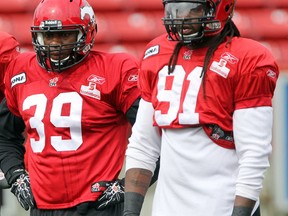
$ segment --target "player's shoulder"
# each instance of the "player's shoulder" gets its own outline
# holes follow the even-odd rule
[[[273,71],[274,74],[279,73],[279,68],[275,58],[270,50],[261,43],[252,39],[240,37],[234,37],[231,42],[227,49],[226,46],[227,45],[223,44],[217,53],[221,55],[221,59],[223,59],[233,66],[237,67],[237,71],[241,74],[250,74],[260,70],[261,67],[263,71]]]
[[[10,62],[7,70],[9,70],[11,72],[16,72],[17,74],[17,71],[24,70],[36,61],[36,53],[32,52],[23,52],[18,55]]]
[[[9,33],[4,31],[0,31],[0,35],[1,39],[4,39],[13,37],[15,36],[13,36]]]
[[[143,60],[147,59],[151,57],[162,55],[166,55],[165,54],[169,55],[173,52],[174,48],[177,43],[177,42],[169,40],[168,37],[167,33],[165,33],[155,38],[149,42],[146,46],[144,50],[143,56]]]
[[[30,59],[35,58],[36,57],[36,53],[31,51],[24,51],[26,52],[22,52],[16,57],[14,58],[17,59],[19,62],[20,58],[21,60],[24,59],[22,60],[27,59],[27,60]]]
[[[149,42],[148,41],[147,47],[157,44],[161,45],[164,44],[165,44],[165,42],[169,41],[167,33],[163,33],[165,34],[162,34],[156,37]]]
[[[13,65],[13,63],[18,65],[21,66],[19,65],[24,65],[28,63],[32,60],[35,59],[36,61],[36,53],[34,52],[26,51],[28,52],[23,52],[16,56],[11,62]]]
[[[1,32],[0,30],[0,64],[6,64],[12,60],[14,58],[20,53],[20,47],[18,41],[11,35],[5,32]]]
[[[125,76],[125,74],[130,73],[138,73],[139,67],[139,60],[134,56],[128,53],[114,53],[95,51],[91,51],[89,58],[86,62],[87,62],[86,66],[89,66],[89,71],[97,71],[99,76],[107,77],[106,78],[106,79],[117,80],[121,80],[121,77]]]
[[[234,37],[231,42],[232,50],[236,53],[242,54],[242,55],[247,57],[250,56],[264,56],[269,55],[267,56],[272,56],[272,54],[270,50],[261,43],[255,40],[249,38],[239,37]]]
[[[278,70],[278,66],[274,57],[272,53],[269,49],[259,42],[252,39],[241,37],[235,37],[228,43],[222,43],[218,48],[215,55],[220,57],[219,58],[223,59],[233,65],[238,66],[238,69],[242,68],[244,72],[253,71],[257,68],[264,67],[269,67]]]
[[[8,50],[15,49],[13,48],[19,47],[19,43],[18,42],[13,35],[10,34],[6,32],[0,31],[0,52],[1,54],[6,52]]]

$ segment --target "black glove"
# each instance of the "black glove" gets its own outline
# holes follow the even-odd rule
[[[14,182],[11,186],[11,191],[16,197],[18,201],[25,210],[28,211],[30,207],[31,208],[33,208],[37,205],[35,205],[35,201],[31,190],[30,184],[30,180],[29,176],[26,171],[21,169],[22,170],[15,170],[12,175],[14,180]]]
[[[124,179],[116,179],[118,180],[107,182],[106,181],[106,186],[107,188],[103,193],[101,197],[97,200],[96,205],[95,207],[100,210],[112,205],[114,205],[118,203],[124,202]]]

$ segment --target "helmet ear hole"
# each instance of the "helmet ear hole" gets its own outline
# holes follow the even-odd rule
[[[225,11],[226,13],[230,12],[232,8],[232,4],[227,5],[225,7]]]

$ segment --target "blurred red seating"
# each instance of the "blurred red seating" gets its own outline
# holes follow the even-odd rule
[[[236,8],[250,8],[252,7],[256,9],[263,8],[279,8],[288,7],[288,1],[286,0],[240,0],[236,2]]]
[[[127,12],[123,13],[115,12],[108,13],[98,13],[97,17],[96,17],[98,25],[98,33],[95,39],[100,42],[112,42],[110,43],[121,41],[131,42],[140,41],[138,42],[150,40],[152,38],[165,32],[165,29],[162,23],[162,13],[156,12],[148,12],[144,13],[140,12]],[[0,30],[9,32],[10,34],[14,35],[19,42],[25,44],[31,44],[31,38],[30,27],[32,23],[32,19],[33,15],[29,13],[17,14],[0,14]]]
[[[100,42],[109,42],[113,43],[118,42],[140,42],[147,41],[165,32],[165,29],[161,19],[163,16],[162,12],[157,11],[133,12],[128,11],[124,12],[113,12],[99,13],[96,15],[98,26],[98,32],[96,40]],[[288,9],[270,9],[254,10],[250,9],[240,10],[236,10],[236,11],[233,19],[238,26],[243,36],[259,40],[267,39],[288,38]],[[32,22],[32,13],[18,13],[16,14],[0,14],[0,30],[9,32],[14,35],[22,43],[31,43],[30,27]]]
[[[96,13],[104,11],[124,11],[147,10],[151,11],[152,10],[156,10],[163,11],[163,6],[161,0],[96,0],[88,0],[90,4],[95,10]],[[0,0],[0,13],[8,13],[29,12],[33,12],[40,0]],[[284,7],[288,8],[288,0],[239,0],[236,4],[236,8],[250,8],[252,7],[256,9],[259,8],[284,8]]]
[[[88,0],[90,4],[95,10],[96,13],[104,11],[122,11],[149,10],[149,11],[153,10],[157,10],[162,11],[163,7],[161,0],[112,0]],[[0,0],[0,13],[8,13],[29,12],[33,12],[40,0]],[[281,8],[288,7],[288,0],[241,0],[236,2],[236,8],[250,8],[252,7],[256,9],[259,8]]]
[[[100,42],[110,42],[127,41],[134,42],[138,41],[140,42],[149,40],[165,32],[165,29],[161,19],[163,15],[161,12],[147,12],[126,12],[118,13],[120,12],[98,13],[97,17],[98,29],[98,34],[96,39]],[[258,39],[272,38],[275,39],[288,37],[288,9],[284,10],[278,9],[263,9],[261,10],[236,10],[235,15],[233,19],[238,26],[243,36]],[[32,14],[30,13],[16,14],[0,14],[0,30],[6,31],[14,35],[22,43],[31,43],[30,27],[32,22]]]
[[[98,32],[94,49],[111,52],[120,51],[128,52],[138,57],[140,57],[146,44],[155,37],[165,32],[161,18],[163,17],[162,0],[147,0],[143,1],[139,0],[104,0],[90,0],[91,6],[95,9],[98,26]],[[237,2],[236,12],[233,19],[239,28],[242,36],[252,38],[263,42],[272,52],[275,56],[281,68],[288,68],[288,42],[286,42],[288,38],[288,0],[241,0]],[[21,44],[24,50],[32,50],[30,27],[32,23],[33,11],[40,0],[9,0],[11,1],[0,0],[0,30],[9,32],[14,35]]]
[[[97,39],[104,42],[108,42],[127,41],[132,42],[139,41],[137,42],[145,41],[149,40],[165,32],[165,29],[162,23],[162,13],[156,12],[127,12],[125,13],[106,13],[98,14],[97,18],[98,20],[98,30],[99,28]]]
[[[31,44],[31,38],[30,27],[32,23],[32,14],[30,13],[21,13],[17,14],[9,14],[11,15],[5,14],[0,14],[0,30],[5,31],[15,36],[15,37],[20,43],[24,44],[28,43]]]
[[[92,0],[88,0],[90,4],[94,9],[97,14],[97,12],[108,11],[122,11],[149,10],[162,10],[163,6],[161,0],[147,0],[143,1],[139,0],[96,0],[98,1]],[[0,3],[0,13],[8,13],[29,12],[33,12],[36,7],[40,1],[41,0],[1,0]]]
[[[40,1],[41,0],[1,0],[0,3],[0,13],[10,13],[27,12],[31,12],[35,9],[37,5]]]
[[[161,0],[96,0],[98,1],[92,0],[88,0],[90,4],[95,10],[96,14],[98,13],[96,12],[107,11],[116,11],[114,10],[121,11],[125,11],[154,10],[161,10],[161,12],[163,8]]]
[[[236,10],[235,14],[233,19],[241,32],[242,36],[249,37],[255,39],[273,39],[288,38],[288,8],[286,9],[266,9],[256,10],[258,9],[250,10]]]
[[[281,70],[288,70],[288,40],[282,39],[284,40],[273,40],[259,41],[272,52]]]

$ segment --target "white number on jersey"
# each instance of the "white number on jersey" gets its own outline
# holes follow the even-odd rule
[[[69,93],[62,93],[57,96],[53,101],[52,108],[50,115],[50,120],[52,124],[56,127],[61,128],[70,128],[71,139],[64,139],[60,136],[51,136],[51,145],[58,151],[66,151],[77,150],[81,146],[82,142],[81,115],[82,117],[82,98],[75,92],[71,92]],[[44,124],[42,121],[46,112],[47,101],[47,97],[43,94],[39,94],[35,95],[32,95],[26,98],[23,104],[23,110],[27,110],[33,106],[36,106],[34,117],[29,118],[30,127],[36,129],[39,137],[38,141],[34,138],[30,138],[31,147],[34,152],[42,152],[45,146],[46,138]],[[62,116],[61,113],[64,104],[70,103],[70,116]]]
[[[169,109],[165,115],[162,110],[155,110],[155,120],[159,126],[169,126],[172,122],[178,118],[179,124],[199,124],[199,113],[195,113],[198,93],[202,82],[202,78],[200,78],[202,67],[197,67],[191,72],[190,72],[186,78],[186,73],[184,69],[181,65],[177,65],[174,71],[171,75],[167,75],[168,66],[164,67],[158,74],[159,78],[157,87],[158,91],[157,98],[159,102],[169,102]],[[169,77],[173,75],[173,81],[171,89],[170,91],[165,88],[168,76]],[[188,88],[185,93],[183,87],[184,82],[189,84]],[[181,102],[183,107],[183,112],[180,112]]]

